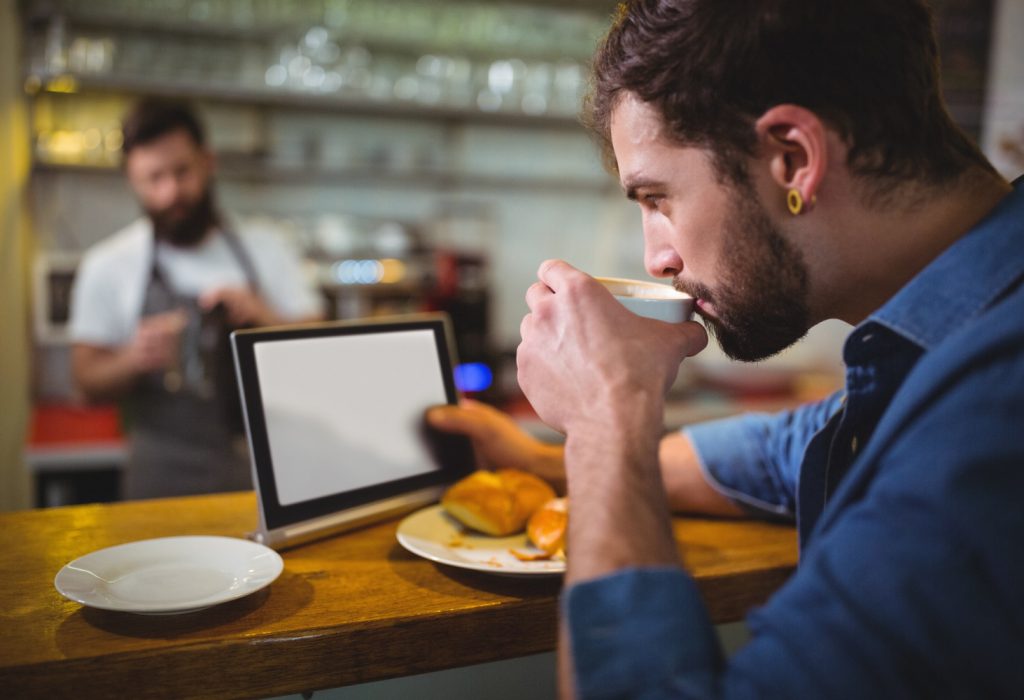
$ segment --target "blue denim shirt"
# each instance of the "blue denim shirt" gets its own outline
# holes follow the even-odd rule
[[[752,640],[726,662],[693,580],[678,568],[632,569],[570,587],[562,599],[571,637],[576,685],[581,698],[892,698],[1024,698],[1024,483],[1024,187],[1018,179],[1014,189],[989,216],[940,255],[883,306],[850,333],[843,350],[847,369],[845,390],[821,402],[776,415],[749,415],[688,428],[710,483],[756,514],[796,520],[801,544],[801,564],[788,583],[748,619]]]

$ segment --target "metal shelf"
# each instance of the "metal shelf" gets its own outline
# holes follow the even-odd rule
[[[531,46],[518,42],[495,42],[487,39],[467,40],[461,35],[447,37],[391,36],[379,34],[379,24],[370,24],[370,30],[354,28],[351,24],[331,20],[326,16],[289,17],[279,22],[269,22],[252,15],[244,22],[226,17],[216,20],[208,18],[194,20],[180,14],[119,13],[108,9],[83,9],[82,5],[67,1],[38,3],[23,0],[22,14],[27,25],[38,25],[59,17],[73,26],[89,30],[156,33],[235,41],[267,41],[304,33],[312,26],[323,26],[331,32],[336,40],[401,53],[409,52],[452,53],[460,56],[497,59],[513,56],[525,59],[557,61],[562,60],[589,61],[593,47],[577,43],[573,51],[567,50],[564,36],[561,45]],[[603,32],[602,26],[613,17],[618,0],[497,0],[492,4],[509,9],[535,8],[535,12],[583,17],[596,23],[595,42]],[[481,3],[457,1],[446,3],[453,6],[468,5],[470,14],[480,9]]]
[[[285,108],[307,111],[316,111],[357,116],[371,116],[401,120],[430,120],[446,123],[475,123],[530,128],[580,130],[584,128],[577,116],[537,115],[500,111],[490,112],[444,105],[429,105],[410,101],[384,100],[379,101],[336,94],[313,94],[300,91],[256,89],[229,83],[217,84],[188,81],[156,81],[139,77],[91,76],[74,74],[44,75],[29,73],[25,82],[39,81],[41,91],[47,92],[47,85],[56,80],[74,79],[73,87],[54,90],[53,94],[93,93],[143,95],[180,98],[184,97],[203,101]]]
[[[407,186],[441,190],[456,189],[475,189],[531,191],[586,192],[612,191],[615,186],[613,180],[560,177],[552,175],[532,176],[517,176],[455,172],[438,169],[426,169],[390,170],[371,167],[323,168],[284,167],[271,164],[237,167],[226,164],[218,170],[218,177],[235,182],[266,183],[289,185],[335,184],[359,187],[378,187],[382,185]],[[32,169],[38,173],[66,173],[122,177],[121,170],[116,166],[54,163],[36,160]]]
[[[265,42],[300,35],[309,29],[308,25],[295,24],[276,26],[237,27],[184,21],[177,18],[158,19],[152,18],[139,19],[113,15],[95,15],[72,12],[60,15],[74,28],[97,31],[134,32],[237,42]],[[588,52],[568,52],[554,47],[542,50],[520,47],[481,47],[468,44],[442,47],[428,39],[399,39],[369,36],[352,31],[339,33],[338,39],[348,45],[356,45],[393,54],[449,53],[467,58],[484,59],[516,58],[549,61],[588,61],[592,55]],[[29,16],[29,21],[34,23],[49,20],[52,14]]]

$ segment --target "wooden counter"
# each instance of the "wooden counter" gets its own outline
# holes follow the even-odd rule
[[[346,685],[537,653],[554,649],[559,578],[525,579],[470,572],[436,565],[406,552],[395,540],[396,520],[283,552],[285,571],[270,587],[241,600],[185,615],[143,616],[85,608],[60,596],[52,585],[55,574],[67,561],[106,546],[155,537],[199,534],[241,536],[256,526],[255,495],[244,493],[61,508],[0,514],[0,686],[10,698],[53,697],[261,697]],[[769,524],[679,518],[675,528],[688,568],[695,574],[715,622],[736,621],[783,583],[797,562],[794,530]]]

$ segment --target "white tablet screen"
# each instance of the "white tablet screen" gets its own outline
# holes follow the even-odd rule
[[[430,406],[448,402],[434,332],[428,329],[374,334],[359,334],[254,343],[254,352],[279,503],[284,506],[429,472],[437,469],[420,435],[424,412]]]

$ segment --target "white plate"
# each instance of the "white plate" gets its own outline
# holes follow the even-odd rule
[[[190,612],[243,597],[263,588],[275,580],[283,569],[283,561],[278,553],[261,544],[237,538],[209,536],[183,536],[146,540],[105,548],[75,559],[60,570],[54,580],[55,587],[64,596],[83,605],[101,609],[149,614],[165,614]]]
[[[536,554],[540,551],[529,545],[525,533],[508,537],[494,537],[477,533],[464,527],[446,513],[440,505],[433,505],[416,512],[404,519],[399,525],[396,537],[402,546],[411,552],[432,561],[460,568],[512,576],[555,575],[565,573],[565,561],[559,560],[521,561],[512,554],[512,549],[525,554]]]

